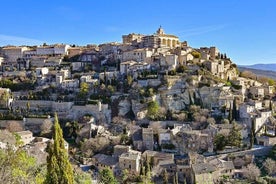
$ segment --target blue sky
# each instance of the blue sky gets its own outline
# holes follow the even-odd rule
[[[134,33],[150,34],[154,33],[161,24],[166,33],[178,35],[181,41],[187,40],[190,46],[195,47],[208,46],[217,46],[221,52],[226,53],[236,64],[276,63],[276,1],[272,0],[233,0],[229,1],[207,0],[188,1],[182,0],[130,0],[126,1],[106,0],[97,1],[87,0],[61,0],[51,1],[29,0],[1,0],[0,23],[0,47],[8,44],[15,45],[32,45],[45,43],[63,43],[80,45],[93,44],[97,44],[114,41],[121,42],[121,35],[136,32]]]

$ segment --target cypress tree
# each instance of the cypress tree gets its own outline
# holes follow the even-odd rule
[[[233,118],[232,115],[233,115],[232,112],[232,105],[230,104],[229,112],[228,117],[229,122],[232,123]]]
[[[47,173],[46,177],[45,184],[72,184],[74,183],[73,172],[72,167],[69,161],[68,156],[67,150],[65,149],[63,135],[62,130],[59,124],[57,114],[55,114],[55,117],[53,131],[53,141],[48,144],[47,150],[48,154],[47,159]]]
[[[237,116],[237,105],[236,102],[237,104],[236,100],[237,101],[235,96],[233,103],[232,116],[233,120],[237,120],[238,119]]]
[[[165,168],[162,173],[163,184],[168,184],[169,183],[168,179],[169,180],[167,171]]]

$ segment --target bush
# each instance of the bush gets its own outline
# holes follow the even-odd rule
[[[190,54],[192,54],[194,58],[201,58],[201,54],[200,53],[196,51],[192,51],[192,53]]]

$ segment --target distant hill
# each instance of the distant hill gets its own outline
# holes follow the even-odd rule
[[[242,66],[242,64],[240,67],[250,68],[260,70],[275,71],[276,71],[276,64],[256,64],[252,65],[246,65]]]
[[[270,64],[274,66],[274,71],[273,68],[265,69],[267,70],[261,69],[257,69],[251,68],[247,66],[238,66],[238,70],[241,72],[247,70],[247,71],[251,71],[252,72],[258,76],[262,76],[271,78],[275,80],[276,80],[276,64]],[[253,66],[252,64],[251,66]]]

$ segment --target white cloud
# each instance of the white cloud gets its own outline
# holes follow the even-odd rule
[[[40,40],[30,38],[22,37],[15,36],[9,35],[0,34],[0,45],[4,46],[5,45],[40,45],[45,42]]]

